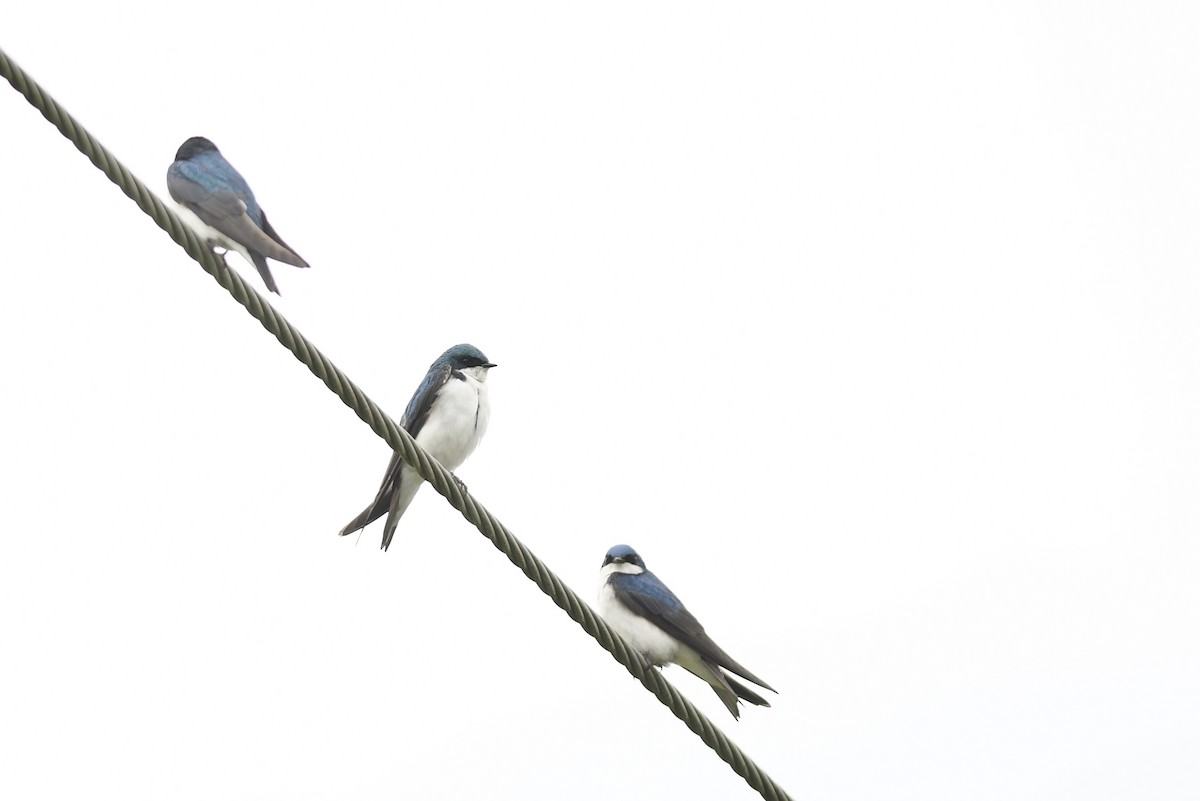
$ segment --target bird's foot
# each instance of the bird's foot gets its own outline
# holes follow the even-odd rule
[[[221,262],[222,266],[228,269],[228,265],[226,257],[230,250],[211,240],[205,242],[216,257],[217,256]]]
[[[451,472],[451,476],[453,480],[463,494],[468,494],[468,489],[466,485],[458,476]]]

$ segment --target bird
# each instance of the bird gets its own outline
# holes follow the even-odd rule
[[[279,290],[267,266],[267,258],[308,269],[309,264],[289,247],[274,230],[244,178],[225,158],[211,141],[203,137],[191,137],[180,146],[167,172],[167,187],[181,217],[209,247],[220,247],[238,252],[255,267],[268,289],[278,295]]]
[[[765,699],[727,674],[731,672],[772,692],[776,691],[733,659],[708,636],[701,625],[671,590],[647,568],[638,553],[628,545],[620,544],[608,549],[602,566],[599,599],[600,614],[621,637],[655,666],[661,667],[668,663],[677,664],[707,682],[736,720],[739,716],[738,698],[759,706],[770,707]]]
[[[477,348],[469,344],[458,344],[448,349],[434,361],[406,408],[401,425],[428,454],[449,470],[456,470],[476,448],[487,429],[490,415],[490,406],[486,381],[490,369],[496,366]],[[424,480],[414,469],[405,463],[398,451],[393,454],[374,500],[339,532],[341,537],[355,532],[387,513],[381,548],[387,551],[399,521]]]

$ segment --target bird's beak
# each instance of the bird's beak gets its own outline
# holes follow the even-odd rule
[[[489,368],[489,369],[494,367],[498,365],[491,363],[486,363],[482,365],[481,366],[485,368]]]

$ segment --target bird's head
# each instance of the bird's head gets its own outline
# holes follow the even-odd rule
[[[643,560],[632,547],[621,543],[609,549],[605,557],[602,568],[607,568],[612,565],[611,572],[640,573],[646,570]]]
[[[191,137],[184,142],[178,150],[175,157],[176,161],[180,161],[187,160],[197,155],[209,152],[219,152],[214,144],[206,138],[202,137]]]
[[[484,354],[477,348],[469,344],[459,344],[450,348],[441,355],[430,368],[435,369],[447,364],[455,371],[471,370],[479,380],[483,380],[488,370],[496,365],[490,362]]]

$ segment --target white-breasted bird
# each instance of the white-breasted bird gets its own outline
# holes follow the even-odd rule
[[[676,663],[709,684],[736,720],[739,716],[738,699],[769,708],[769,703],[755,692],[729,676],[728,671],[773,692],[773,688],[735,661],[706,634],[703,627],[666,585],[647,569],[641,557],[629,545],[616,545],[607,551],[602,568],[598,610],[611,627],[629,644],[655,666]]]
[[[182,144],[167,172],[167,188],[179,215],[210,247],[220,247],[238,252],[255,267],[269,290],[276,294],[280,294],[267,265],[267,257],[305,269],[309,264],[283,242],[270,224],[245,179],[224,157],[210,140],[203,137],[191,137]]]
[[[434,361],[409,403],[400,424],[426,452],[448,470],[456,470],[475,449],[486,431],[491,413],[486,381],[488,372],[494,366],[480,350],[469,344],[460,344],[450,348]],[[358,530],[387,513],[381,548],[387,551],[399,520],[424,481],[414,469],[406,464],[398,452],[393,454],[374,500],[339,532],[343,537]]]

